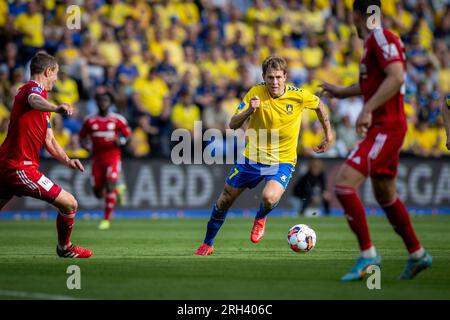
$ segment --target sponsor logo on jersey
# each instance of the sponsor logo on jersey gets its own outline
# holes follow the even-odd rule
[[[38,87],[32,87],[31,90],[32,91],[40,93],[42,93],[42,89]]]
[[[241,103],[238,107],[237,110],[243,110],[245,106],[246,105],[244,101],[242,102]]]

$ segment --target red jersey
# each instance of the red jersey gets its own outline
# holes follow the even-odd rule
[[[32,166],[39,167],[40,157],[39,155],[46,138],[46,134],[47,130],[50,126],[50,112],[45,112],[32,108],[28,100],[31,95],[37,95],[47,99],[47,93],[44,87],[40,84],[31,80],[19,89],[14,99],[7,136],[4,142],[0,148],[0,162],[2,167],[6,167],[18,169],[28,166]]]
[[[109,113],[104,117],[99,115],[95,115],[87,117],[80,132],[80,139],[83,139],[89,136],[92,141],[92,155],[94,159],[119,159],[121,155],[120,147],[116,145],[115,140],[121,135],[127,138],[132,134],[125,118],[120,115],[113,113]]]
[[[402,63],[404,67],[404,74],[406,69],[405,54],[405,49],[400,39],[390,31],[382,28],[373,31],[369,38],[365,41],[363,55],[360,64],[360,85],[365,102],[367,102],[376,92],[386,77],[384,70],[389,64],[398,61]],[[386,129],[396,129],[406,131],[407,127],[403,101],[404,95],[404,86],[398,93],[397,93],[382,106],[378,107],[372,114],[372,126],[380,126]]]

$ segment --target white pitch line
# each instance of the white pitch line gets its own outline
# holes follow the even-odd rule
[[[16,291],[4,290],[0,290],[0,296],[8,297],[25,298],[31,299],[52,300],[82,300],[75,297],[68,296],[62,295],[56,295],[38,292],[30,292]]]

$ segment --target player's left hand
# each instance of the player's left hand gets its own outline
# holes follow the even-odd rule
[[[331,139],[325,138],[324,138],[319,146],[313,148],[313,151],[316,153],[322,153],[327,152],[331,145]]]
[[[359,135],[363,137],[367,136],[366,135],[368,130],[372,123],[372,116],[371,112],[368,112],[363,109],[360,113],[357,119],[356,124],[356,130]]]
[[[67,166],[73,169],[76,169],[82,172],[84,172],[84,167],[80,161],[79,159],[71,159],[67,162]]]

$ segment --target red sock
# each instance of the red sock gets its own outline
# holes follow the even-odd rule
[[[348,222],[351,228],[356,235],[358,240],[361,251],[366,250],[372,247],[372,243],[370,237],[365,211],[362,203],[355,189],[351,187],[343,186],[335,185],[335,193],[343,208]]]
[[[62,247],[66,246],[70,244],[70,238],[75,218],[75,216],[76,212],[69,213],[65,213],[59,212],[56,221],[57,230],[58,234],[58,242],[61,247]]]
[[[116,192],[114,191],[105,195],[105,211],[104,218],[105,220],[109,220],[112,212],[114,208],[116,201]]]
[[[421,245],[416,236],[415,232],[413,228],[407,211],[404,205],[398,197],[397,197],[395,201],[390,203],[380,205],[385,212],[389,221],[398,235],[402,238],[409,253],[413,253],[421,248]]]

